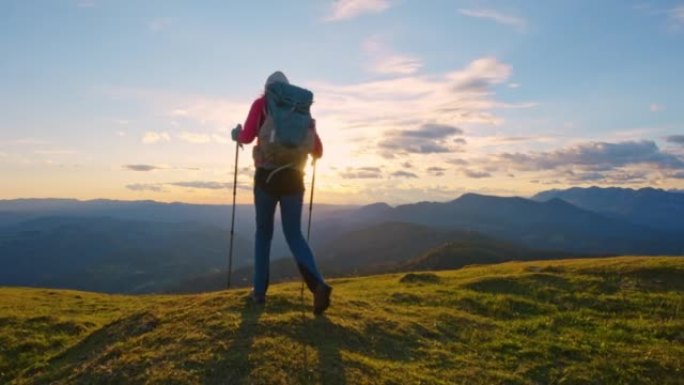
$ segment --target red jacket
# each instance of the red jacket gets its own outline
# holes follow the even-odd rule
[[[251,143],[256,136],[258,139],[258,130],[263,124],[266,117],[266,104],[265,97],[263,96],[254,101],[251,107],[247,118],[244,124],[243,128],[238,137],[238,142],[247,144]],[[313,157],[317,159],[322,157],[323,151],[322,143],[316,131],[315,120],[312,120],[312,125],[311,129],[314,130],[315,143],[314,144]],[[261,166],[257,164],[256,167]]]

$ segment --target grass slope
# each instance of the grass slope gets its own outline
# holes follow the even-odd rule
[[[365,278],[335,280],[334,304],[325,317],[315,318],[300,305],[298,283],[274,285],[265,308],[254,307],[245,300],[246,290],[183,296],[113,296],[67,291],[0,288],[0,383],[23,384],[139,384],[413,384],[680,384],[684,371],[684,257],[623,257],[591,260],[542,261],[470,267],[455,271],[387,275]]]

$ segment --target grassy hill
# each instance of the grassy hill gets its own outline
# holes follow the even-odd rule
[[[273,285],[266,307],[254,307],[245,300],[247,290],[180,296],[114,296],[70,291],[0,288],[0,384],[116,384],[120,383],[161,384],[461,384],[680,384],[684,371],[684,257],[623,257],[617,258],[531,262],[469,267],[456,271],[398,274],[334,281],[333,306],[325,317],[313,318],[308,305],[300,306],[298,283]]]
[[[579,255],[561,251],[537,250],[508,242],[485,237],[473,232],[471,237],[445,243],[437,247],[431,249],[419,256],[401,263],[397,271],[449,270],[475,264],[490,264],[506,262],[513,260],[524,261],[587,257],[589,255]]]

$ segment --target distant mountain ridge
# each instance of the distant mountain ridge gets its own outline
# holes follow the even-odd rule
[[[213,225],[188,222],[172,223],[123,220],[111,218],[41,217],[12,226],[0,227],[0,286],[7,285],[66,288],[115,293],[145,293],[161,291],[171,283],[209,272],[224,270],[227,265],[228,235],[224,230]],[[237,235],[235,242],[236,258],[235,265],[240,266],[251,262],[251,243]]]
[[[673,238],[671,234],[577,207],[560,199],[553,199],[543,202],[517,197],[500,197],[475,194],[465,194],[451,202],[424,202],[398,206],[387,213],[379,220],[407,222],[448,229],[473,230],[489,236],[519,243],[535,248],[606,254],[620,253],[669,254],[679,254],[684,252],[684,239]]]
[[[456,267],[471,263],[489,263],[502,260],[536,258],[538,250],[550,250],[557,254],[588,255],[640,254],[647,255],[684,254],[684,233],[671,226],[665,228],[634,219],[645,210],[627,210],[629,215],[580,207],[567,201],[557,192],[538,195],[535,199],[467,194],[448,202],[421,202],[393,207],[383,202],[365,206],[314,205],[311,244],[324,273],[334,275],[375,274],[410,267],[414,269]],[[158,292],[181,286],[224,288],[230,206],[150,202],[52,200],[0,200],[0,284],[67,287],[110,292]],[[234,283],[247,285],[250,281],[254,226],[253,205],[237,205],[236,236],[240,245],[236,252]],[[273,279],[298,279],[297,269],[291,258],[278,259],[290,255],[277,226],[271,255]],[[683,205],[678,197],[668,196],[668,204],[653,211],[656,222],[678,223]],[[681,194],[648,189],[637,195],[648,197]],[[616,189],[598,193],[618,193],[630,198],[635,191]],[[618,207],[652,207],[647,205],[626,204]],[[622,198],[627,203],[639,200]]]
[[[633,189],[612,187],[608,188],[591,187],[587,188],[574,187],[566,190],[551,190],[538,193],[532,199],[539,201],[547,201],[551,199],[561,199],[581,208],[593,211],[639,224],[662,230],[684,233],[684,194],[677,192],[673,192],[652,188]]]
[[[439,270],[459,268],[471,264],[489,264],[512,260],[531,260],[581,257],[585,255],[555,251],[535,250],[516,243],[503,241],[472,231],[442,229],[404,222],[384,222],[345,233],[316,249],[317,263],[325,277],[365,276],[381,273],[416,270]],[[227,272],[222,271],[182,282],[168,291],[174,293],[188,293],[221,290],[225,288]],[[292,257],[270,262],[270,279],[274,282],[299,279],[299,274]],[[232,281],[238,286],[250,286],[253,272],[252,265],[233,271]]]

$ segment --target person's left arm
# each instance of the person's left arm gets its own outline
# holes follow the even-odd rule
[[[314,147],[312,153],[313,158],[316,160],[322,157],[323,153],[323,146],[320,138],[316,129],[316,123],[315,119],[313,120],[312,121],[312,129],[314,132]]]

